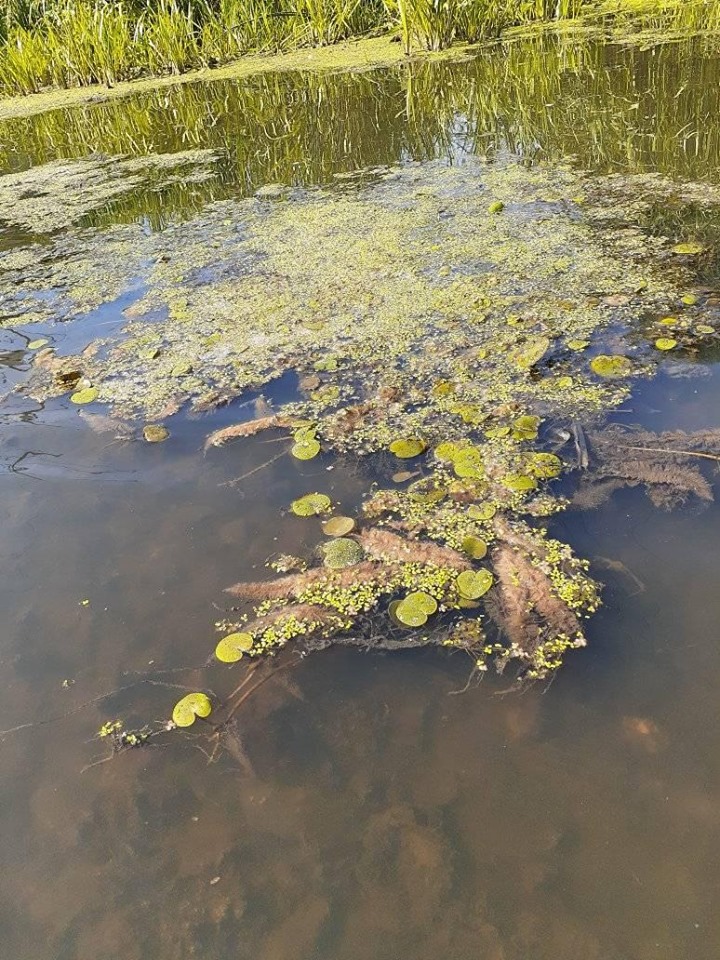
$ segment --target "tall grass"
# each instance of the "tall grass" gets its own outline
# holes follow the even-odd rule
[[[327,44],[391,28],[398,30],[407,53],[415,46],[437,51],[457,40],[473,42],[497,34],[509,25],[583,17],[609,19],[630,29],[639,24],[652,30],[680,33],[720,30],[720,0],[0,0],[0,93],[32,93],[47,85],[68,86],[116,82],[142,75],[177,74],[200,66],[220,64],[251,52],[281,51],[301,46]]]

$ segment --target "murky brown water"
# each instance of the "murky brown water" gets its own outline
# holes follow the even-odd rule
[[[229,692],[233,674],[205,663],[226,584],[252,576],[274,551],[299,551],[315,533],[300,521],[285,521],[283,543],[275,541],[279,511],[312,483],[351,510],[369,480],[338,464],[334,470],[284,459],[227,486],[273,457],[273,445],[256,439],[201,455],[206,432],[236,418],[236,407],[199,420],[175,416],[166,444],[127,443],[91,429],[65,399],[39,406],[15,395],[0,405],[0,602],[4,617],[0,653],[0,728],[67,714],[66,718],[5,735],[0,743],[0,935],[3,955],[14,960],[164,960],[181,956],[234,960],[438,960],[715,960],[720,933],[715,891],[720,880],[720,597],[716,588],[720,509],[659,514],[639,492],[620,494],[598,512],[564,515],[556,525],[606,582],[605,607],[590,626],[591,646],[573,657],[549,689],[499,696],[507,681],[491,679],[459,696],[468,672],[466,659],[425,652],[383,656],[334,650],[304,661],[287,682],[269,682],[242,714],[243,749],[209,766],[192,738],[132,753],[80,773],[102,751],[89,739],[106,719],[121,715],[131,724],[168,716],[181,685]],[[6,168],[18,168],[64,155],[170,150],[198,144],[224,150],[223,176],[208,184],[139,193],[104,212],[105,219],[144,217],[150,229],[221,196],[274,180],[322,183],[347,170],[408,159],[461,158],[464,150],[574,155],[591,169],[658,170],[681,178],[716,179],[720,155],[718,61],[695,50],[560,52],[529,45],[488,61],[336,77],[266,77],[246,84],[194,85],[157,96],[8,124],[0,132]],[[642,387],[618,418],[659,429],[718,426],[720,366],[707,361],[708,376],[686,379],[664,376]],[[29,356],[18,328],[0,330],[0,394],[22,382]],[[119,324],[119,309],[109,305],[89,322]],[[84,322],[66,325],[68,343],[82,342]],[[122,687],[118,694],[75,712],[85,702]]]

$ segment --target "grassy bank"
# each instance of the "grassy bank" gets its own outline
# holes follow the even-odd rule
[[[0,0],[0,92],[7,96],[35,93],[48,87],[65,88],[102,84],[111,85],[141,77],[173,76],[234,61],[250,54],[266,54],[328,45],[352,38],[395,31],[401,40],[400,53],[413,49],[440,50],[457,41],[471,43],[497,35],[504,29],[526,23],[577,21],[680,32],[714,31],[720,29],[720,0],[463,0]]]

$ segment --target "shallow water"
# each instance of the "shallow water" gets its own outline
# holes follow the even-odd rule
[[[317,533],[301,520],[286,519],[277,542],[279,512],[311,482],[352,512],[369,480],[349,465],[280,460],[252,473],[276,454],[261,437],[201,454],[207,432],[237,419],[239,403],[204,418],[173,417],[170,441],[156,446],[121,440],[59,399],[40,405],[13,394],[0,405],[0,555],[2,559],[1,728],[64,716],[2,737],[0,935],[12,960],[160,960],[181,955],[215,958],[394,960],[398,957],[506,960],[668,960],[716,957],[720,926],[713,895],[720,876],[720,791],[716,559],[720,509],[659,513],[640,492],[625,492],[594,513],[566,513],[554,524],[607,584],[604,607],[589,627],[590,647],[572,656],[550,688],[500,696],[511,681],[494,677],[458,696],[469,674],[466,658],[427,652],[377,655],[339,649],[308,658],[283,682],[269,682],[242,713],[242,745],[209,766],[197,740],[176,738],[79,773],[103,752],[90,738],[105,720],[122,715],[130,725],[167,716],[179,693],[171,684],[230,692],[233,673],[206,663],[228,583],[256,576],[270,554],[310,549]],[[93,217],[93,222],[140,219],[152,230],[209,202],[274,181],[325,184],[354,169],[441,157],[459,163],[466,151],[568,159],[597,171],[661,172],[681,179],[715,180],[719,161],[717,59],[685,46],[642,51],[524,44],[477,61],[331,77],[265,77],[242,83],[205,84],[6,124],[0,130],[6,170],[63,157],[213,147],[222,153],[218,176],[206,183],[136,191]],[[661,377],[642,385],[615,418],[657,429],[716,427],[720,370],[708,353],[705,377]],[[23,381],[31,359],[25,345],[34,328],[0,329],[0,395]],[[77,350],[93,322],[119,326],[121,305],[109,305],[78,324],[64,324],[62,350]],[[712,241],[716,227],[680,205],[661,215]],[[118,689],[115,695],[73,712],[88,701]]]

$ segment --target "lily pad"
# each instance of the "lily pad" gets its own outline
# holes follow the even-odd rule
[[[496,514],[497,510],[494,504],[472,504],[468,510],[468,516],[472,519],[483,521],[489,521]]]
[[[513,428],[512,435],[515,440],[534,440],[537,436],[541,418],[537,416],[529,415],[522,415],[513,421]]]
[[[157,443],[165,441],[170,435],[169,431],[163,425],[153,424],[148,424],[143,429],[143,437],[147,443]]]
[[[556,454],[539,452],[530,454],[526,457],[526,468],[528,475],[544,479],[550,479],[559,476],[562,470],[562,461]]]
[[[462,542],[462,550],[470,558],[477,560],[483,559],[486,555],[488,550],[487,543],[482,539],[473,535],[467,535]]]
[[[86,387],[72,394],[70,398],[71,402],[80,405],[88,404],[93,402],[97,399],[99,392],[96,387]]]
[[[550,345],[550,340],[546,337],[535,337],[529,339],[521,346],[511,353],[511,359],[518,368],[526,370],[538,363],[544,356]]]
[[[194,723],[197,717],[204,718],[208,717],[212,711],[212,705],[210,700],[206,694],[198,692],[187,695],[177,702],[173,710],[172,717],[173,722],[179,727],[189,727]]]
[[[567,341],[567,347],[571,350],[576,351],[580,351],[586,349],[590,345],[590,341],[586,340],[576,339],[571,340]]]
[[[502,479],[502,484],[512,491],[518,493],[527,492],[536,488],[537,482],[534,478],[526,474],[516,474],[505,475]]]
[[[311,493],[295,500],[291,504],[291,510],[296,516],[303,517],[307,517],[320,514],[330,509],[331,501],[327,495],[319,493]]]
[[[705,249],[702,244],[695,242],[684,242],[676,245],[672,248],[672,252],[679,255],[696,255],[702,253]]]
[[[343,569],[359,563],[364,558],[364,552],[359,543],[351,538],[340,537],[322,546],[323,554],[323,564],[330,569]]]
[[[487,568],[476,571],[469,570],[461,572],[456,579],[456,585],[458,592],[462,598],[469,600],[476,600],[483,596],[492,587],[494,580],[493,574]]]
[[[632,371],[632,363],[629,358],[621,355],[599,355],[590,362],[590,366],[594,373],[601,377],[608,378],[627,377]]]
[[[432,476],[419,479],[407,488],[407,492],[411,499],[417,503],[426,504],[432,504],[437,503],[444,499],[447,494],[447,489]]]
[[[655,342],[655,347],[660,350],[665,351],[673,350],[672,349],[678,345],[678,341],[672,338],[658,338]]]
[[[355,528],[355,522],[353,518],[345,516],[335,516],[322,523],[322,527],[323,533],[331,537],[344,537]]]
[[[434,614],[438,608],[437,600],[429,594],[423,591],[414,591],[405,597],[405,602],[414,604],[424,611],[427,616]]]
[[[240,632],[230,634],[219,641],[216,647],[215,652],[217,659],[224,663],[232,663],[241,659],[245,653],[252,649],[254,641],[253,637],[250,633]]]
[[[30,350],[39,350],[50,341],[46,338],[39,338],[29,342],[26,347]]]
[[[299,460],[306,461],[312,459],[320,453],[321,447],[319,442],[315,439],[310,439],[306,441],[295,443],[290,450],[292,456]]]
[[[456,476],[461,478],[476,479],[484,479],[485,473],[482,455],[479,449],[472,446],[468,446],[459,451],[453,460],[453,466]]]
[[[496,214],[500,213],[504,210],[505,206],[504,201],[496,200],[491,203],[488,208],[488,213],[492,214]]]
[[[424,452],[427,446],[424,441],[418,438],[407,438],[393,441],[389,446],[389,450],[397,457],[401,459],[410,459],[420,455]]]
[[[700,324],[695,328],[697,333],[704,335],[707,335],[715,333],[715,328],[709,325],[704,324]]]
[[[419,627],[427,623],[428,615],[420,604],[414,602],[408,598],[403,599],[405,600],[400,601],[394,609],[394,616],[403,626],[412,627]]]

